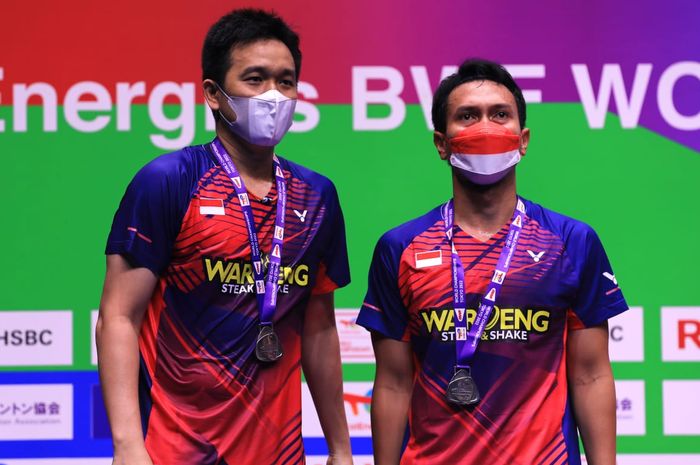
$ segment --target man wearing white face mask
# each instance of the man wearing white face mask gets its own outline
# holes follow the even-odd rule
[[[551,211],[518,196],[516,189],[516,166],[527,150],[531,132],[525,126],[526,106],[520,89],[502,65],[482,60],[469,60],[439,85],[433,100],[434,143],[441,158],[451,165],[453,198],[431,211],[386,233],[377,244],[369,275],[368,291],[357,322],[371,331],[377,363],[372,402],[372,429],[376,465],[555,464],[581,464],[577,433],[581,434],[588,463],[598,465],[615,464],[615,392],[607,351],[607,319],[628,309],[599,239],[589,226]],[[401,450],[408,419],[409,436],[405,451]]]
[[[129,185],[115,217],[107,244],[107,272],[97,328],[99,371],[113,438],[115,465],[304,464],[301,430],[301,373],[302,366],[329,446],[329,465],[349,465],[352,461],[342,398],[342,381],[338,339],[335,327],[333,292],[350,281],[343,218],[335,188],[328,179],[275,154],[274,148],[292,125],[301,60],[298,36],[276,15],[246,8],[222,17],[208,32],[202,54],[204,95],[216,118],[216,138],[209,144],[190,147],[158,158],[144,167]]]

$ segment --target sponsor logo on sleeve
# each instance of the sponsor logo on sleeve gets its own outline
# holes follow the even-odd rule
[[[608,279],[615,285],[617,286],[618,283],[616,278],[615,275],[609,272],[602,272],[603,276]]]

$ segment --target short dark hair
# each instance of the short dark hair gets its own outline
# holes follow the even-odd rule
[[[432,108],[432,120],[435,130],[445,133],[447,122],[447,103],[449,95],[456,87],[467,82],[487,80],[495,82],[502,85],[508,89],[514,97],[518,113],[518,117],[521,129],[525,127],[526,117],[526,105],[520,88],[506,69],[501,64],[486,60],[473,58],[464,61],[460,66],[457,72],[443,79],[434,94]]]
[[[299,37],[277,14],[258,9],[247,8],[235,10],[220,18],[209,30],[204,41],[202,52],[202,79],[211,79],[221,85],[231,65],[230,51],[236,46],[249,44],[260,40],[273,39],[278,40],[287,46],[293,58],[295,65],[296,78],[299,78],[302,57],[299,47]]]

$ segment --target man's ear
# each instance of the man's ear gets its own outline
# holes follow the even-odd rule
[[[524,128],[521,133],[520,144],[520,153],[523,158],[526,154],[530,138],[530,129],[528,128]]]
[[[447,137],[442,133],[438,131],[434,131],[434,144],[438,152],[441,159],[446,160],[449,158],[449,154]]]
[[[210,79],[206,79],[202,82],[202,86],[205,99],[209,107],[215,112],[219,110],[220,108],[219,98],[222,96],[218,95],[220,92],[218,87],[214,81]]]

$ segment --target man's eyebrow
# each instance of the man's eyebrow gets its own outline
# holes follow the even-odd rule
[[[246,68],[242,71],[241,75],[244,75],[253,73],[257,73],[261,74],[265,76],[272,74],[272,70],[270,68],[263,66],[254,65]],[[284,68],[281,72],[282,75],[289,76],[295,76],[296,74],[294,69],[290,68]]]
[[[478,110],[481,108],[477,105],[459,105],[455,110],[455,111],[474,110]]]
[[[488,107],[491,109],[499,110],[506,109],[510,109],[514,106],[508,103],[498,103],[500,104],[495,104]]]
[[[243,70],[241,74],[257,73],[264,74],[268,74],[268,69],[262,66],[249,66]]]
[[[485,106],[489,110],[499,110],[512,109],[513,105],[506,103],[498,103],[494,104]],[[461,105],[457,107],[455,111],[475,110],[479,111],[484,107],[481,105],[465,104],[467,105]]]

